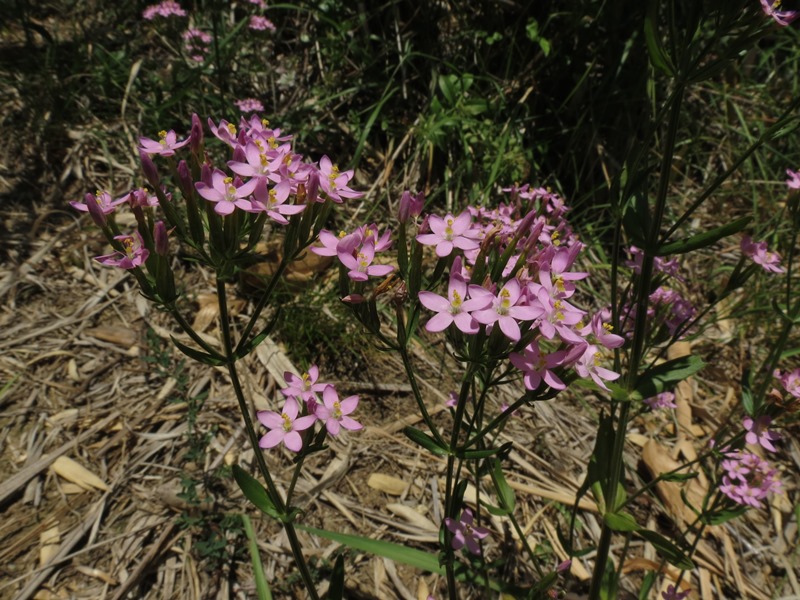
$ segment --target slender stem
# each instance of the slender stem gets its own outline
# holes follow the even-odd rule
[[[399,350],[404,367],[416,401],[420,410],[422,418],[428,427],[431,433],[439,444],[444,446],[445,442],[429,414],[422,399],[421,391],[420,391],[407,350],[407,347],[403,344],[399,344]]]
[[[287,507],[271,476],[262,451],[259,446],[259,440],[255,430],[249,408],[243,392],[236,367],[236,357],[233,347],[228,316],[225,284],[223,280],[217,279],[217,293],[220,312],[221,329],[228,370],[250,442],[253,449],[257,465],[266,484],[270,498],[279,514],[286,515]],[[282,521],[290,546],[301,576],[308,592],[313,600],[320,600],[312,576],[305,560],[300,542],[292,522],[287,519]]]

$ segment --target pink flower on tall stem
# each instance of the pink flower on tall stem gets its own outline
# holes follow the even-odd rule
[[[521,288],[518,280],[515,278],[508,281],[495,297],[489,291],[482,288],[476,288],[472,294],[473,298],[483,297],[490,300],[491,306],[485,309],[474,311],[472,316],[480,323],[486,325],[498,324],[502,332],[512,341],[519,341],[521,333],[518,321],[531,321],[541,316],[544,312],[544,308],[537,302],[533,305],[525,305],[526,298],[521,292]]]
[[[378,277],[387,275],[393,271],[395,267],[391,265],[372,265],[375,254],[375,247],[372,240],[367,240],[356,253],[355,255],[345,250],[337,251],[337,256],[342,264],[349,269],[348,277],[355,281],[367,281],[369,276]]]
[[[312,415],[298,417],[299,409],[298,402],[293,398],[288,398],[285,402],[281,413],[270,411],[261,411],[256,414],[260,423],[271,430],[260,439],[259,446],[264,449],[272,448],[283,442],[288,449],[297,452],[302,448],[302,439],[299,432],[307,429],[314,425],[316,417]]]
[[[792,171],[791,169],[787,169],[786,172],[789,177],[786,181],[786,185],[791,189],[800,189],[800,171]]]
[[[288,397],[300,398],[307,402],[309,398],[313,398],[315,394],[324,390],[327,384],[317,383],[319,376],[319,368],[315,365],[311,365],[308,370],[299,377],[288,371],[284,373],[284,378],[288,387],[281,389],[281,392]]]
[[[362,197],[364,194],[353,190],[348,187],[349,182],[353,176],[353,170],[340,172],[338,168],[327,156],[323,156],[320,160],[319,176],[321,188],[330,199],[337,203],[341,203],[344,198],[351,199]]]
[[[266,211],[268,216],[273,220],[283,225],[287,225],[290,222],[285,217],[298,214],[304,210],[305,205],[285,204],[288,198],[291,190],[291,184],[287,181],[283,181],[269,190],[266,178],[260,178],[253,192],[253,200],[251,201],[252,211]]]
[[[549,354],[541,352],[538,343],[534,341],[525,348],[523,354],[511,353],[509,359],[514,366],[522,371],[524,375],[523,379],[525,388],[532,391],[538,389],[542,381],[551,388],[561,391],[567,387],[555,374],[552,369],[562,364],[566,355],[566,351],[557,351]]]

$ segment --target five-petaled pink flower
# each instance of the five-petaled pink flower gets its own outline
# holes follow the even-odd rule
[[[366,241],[354,255],[346,251],[346,247],[338,251],[337,256],[343,265],[349,269],[348,277],[355,281],[367,281],[369,276],[378,277],[384,276],[394,271],[394,266],[388,265],[372,265],[375,254],[375,247],[371,239]]]
[[[435,333],[442,331],[454,323],[459,330],[467,334],[476,334],[479,330],[479,325],[470,312],[487,308],[492,302],[493,294],[484,295],[478,298],[467,299],[467,285],[463,277],[459,274],[460,268],[460,256],[454,263],[450,276],[448,288],[448,299],[428,291],[420,291],[418,297],[420,302],[424,307],[438,313],[429,319],[425,327],[427,331]],[[483,289],[478,286],[470,286],[470,290]]]
[[[232,213],[237,207],[246,211],[252,211],[252,203],[246,199],[251,196],[258,182],[256,178],[243,183],[237,178],[233,178],[216,168],[211,175],[211,184],[202,181],[195,184],[198,193],[206,200],[216,203],[214,209],[216,213],[224,216]]]
[[[290,222],[285,217],[298,214],[304,210],[305,205],[290,204],[286,204],[286,200],[290,197],[291,185],[289,181],[285,180],[277,184],[273,188],[269,189],[265,178],[260,178],[253,192],[253,200],[251,201],[252,211],[266,211],[268,216],[273,220],[283,225],[287,225]]]
[[[137,230],[131,235],[123,235],[115,236],[114,239],[119,241],[124,248],[124,252],[115,252],[111,254],[97,257],[94,259],[103,264],[129,270],[141,266],[146,261],[149,255],[149,250],[144,246],[142,238]]]
[[[538,342],[534,341],[525,348],[524,354],[511,353],[509,357],[512,364],[524,373],[523,379],[526,389],[534,391],[539,387],[542,381],[551,388],[561,391],[567,387],[555,374],[552,370],[563,363],[567,353],[563,351],[556,351],[548,354],[540,352]]]
[[[298,417],[299,409],[298,402],[293,398],[288,398],[285,402],[281,413],[270,411],[261,411],[256,414],[260,423],[271,430],[260,439],[259,446],[264,449],[272,448],[283,442],[288,449],[298,453],[302,447],[302,438],[298,432],[305,430],[313,426],[316,420],[315,415],[309,415]]]
[[[786,181],[786,185],[791,189],[800,189],[800,171],[793,171],[790,169],[786,169],[786,172],[789,177]]]
[[[766,242],[753,242],[749,236],[743,236],[741,243],[741,249],[744,255],[749,257],[757,264],[761,265],[764,270],[775,273],[782,273],[786,271],[779,265],[781,258],[777,253],[768,251]]]
[[[479,248],[479,244],[474,240],[481,234],[476,230],[472,229],[472,218],[469,212],[465,211],[456,217],[449,213],[443,218],[436,215],[429,215],[428,224],[432,233],[420,234],[416,238],[422,245],[435,245],[437,257],[443,258],[449,256],[455,247],[465,250],[475,250]]]
[[[468,508],[464,508],[458,521],[451,518],[445,518],[445,524],[449,531],[453,533],[452,548],[457,551],[466,545],[467,549],[474,554],[479,555],[482,553],[478,542],[488,536],[489,532],[486,528],[472,525],[474,518],[472,511]]]
[[[189,138],[179,142],[177,140],[177,136],[174,130],[166,131],[163,130],[159,132],[159,141],[144,137],[140,138],[140,148],[149,155],[156,154],[163,156],[173,156],[176,150],[188,144]]]
[[[780,439],[780,435],[776,432],[770,430],[769,427],[772,422],[772,417],[765,414],[754,419],[748,416],[743,419],[743,426],[747,432],[745,438],[747,443],[753,445],[758,444],[766,450],[773,452],[777,451],[772,442]]]
[[[359,400],[357,395],[350,396],[340,401],[334,386],[329,384],[324,389],[322,395],[323,405],[317,405],[316,410],[316,416],[320,421],[324,422],[327,430],[330,435],[337,436],[341,428],[353,431],[361,429],[362,425],[349,416],[357,407]]]
[[[531,305],[525,304],[526,298],[523,294],[518,279],[512,278],[504,285],[496,297],[489,291],[475,285],[476,289],[471,288],[471,296],[476,299],[481,298],[490,301],[491,305],[487,308],[472,313],[475,320],[484,325],[498,324],[502,332],[511,340],[515,342],[520,341],[521,333],[518,321],[532,321],[540,317],[546,310],[537,302]]]
[[[315,396],[315,394],[324,390],[327,384],[317,383],[319,376],[319,368],[315,365],[311,365],[308,370],[299,377],[288,371],[284,373],[284,377],[287,387],[280,390],[285,396],[302,399],[307,402]]]

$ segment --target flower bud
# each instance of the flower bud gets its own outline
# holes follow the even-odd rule
[[[195,112],[191,118],[190,145],[191,152],[199,156],[202,154],[203,142],[204,138],[203,127],[199,117]]]
[[[168,232],[165,224],[161,219],[155,223],[153,237],[154,235],[154,245],[156,253],[161,256],[165,256],[168,254],[169,248]]]
[[[95,195],[88,193],[85,196],[85,204],[90,215],[95,224],[102,228],[104,228],[107,224],[107,219]]]
[[[156,166],[148,154],[140,148],[139,153],[143,171],[147,180],[153,188],[159,188],[160,184],[160,180]]]
[[[178,183],[184,196],[192,195],[194,191],[194,185],[189,167],[185,160],[181,160],[178,164],[176,170],[178,177]]]
[[[314,203],[318,200],[319,180],[319,176],[315,169],[309,176],[305,186],[306,196],[306,202],[310,204]]]
[[[398,219],[400,223],[406,223],[410,218],[418,216],[421,212],[424,204],[424,194],[421,192],[414,197],[413,198],[409,191],[404,191],[399,204]]]

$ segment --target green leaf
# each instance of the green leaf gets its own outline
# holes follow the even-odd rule
[[[396,543],[359,536],[328,531],[299,524],[295,524],[297,528],[320,537],[341,543],[349,548],[379,556],[429,572],[444,575],[444,568],[439,565],[438,555],[408,547]]]
[[[643,398],[650,398],[699,371],[706,365],[699,357],[690,355],[671,360],[656,366],[641,374],[637,380],[636,391]]]
[[[650,213],[647,199],[645,193],[637,193],[629,202],[625,208],[623,216],[623,224],[626,235],[632,244],[640,248],[644,248],[647,244],[647,237],[650,226]]]
[[[408,426],[403,429],[403,433],[414,442],[438,456],[447,456],[450,450],[442,446],[432,437],[418,429]]]
[[[751,217],[743,217],[734,221],[688,238],[665,244],[659,247],[656,253],[657,256],[666,256],[685,253],[710,246],[721,239],[737,233],[745,228],[751,221]]]
[[[658,19],[658,2],[655,0],[650,0],[644,23],[644,31],[646,43],[651,62],[655,68],[659,69],[672,78],[675,73],[675,69],[668,55],[665,51],[658,35],[656,23]]]
[[[621,532],[636,532],[642,529],[640,525],[635,520],[633,516],[627,513],[606,513],[603,518],[606,525],[614,531]]]
[[[499,460],[494,460],[493,469],[491,475],[497,496],[501,507],[510,513],[514,511],[516,501],[513,489],[509,486],[502,468],[502,462]]]
[[[442,93],[450,106],[455,105],[456,100],[453,82],[454,82],[455,76],[451,75],[441,75],[438,79],[438,85]]]
[[[226,364],[224,357],[220,355],[213,355],[190,347],[178,341],[174,336],[170,336],[172,341],[181,352],[191,358],[203,364],[211,366],[220,366]]]
[[[461,452],[456,451],[456,456],[460,458],[476,460],[477,459],[487,458],[496,454],[505,452],[506,454],[509,451],[508,444],[505,444],[499,448],[489,448],[474,450],[468,450]]]
[[[345,588],[344,583],[344,577],[345,573],[344,568],[344,556],[339,554],[335,562],[328,592],[328,600],[342,600]]]
[[[256,536],[250,519],[248,515],[242,513],[241,517],[248,542],[248,547],[251,557],[253,568],[253,572],[258,600],[272,600],[272,594],[264,573],[263,566],[258,548]]]
[[[266,514],[278,520],[283,520],[264,487],[253,477],[243,469],[237,465],[233,465],[232,469],[234,478],[247,499],[260,510]]]
[[[743,506],[733,509],[720,511],[710,514],[702,516],[701,520],[704,524],[711,525],[720,525],[730,520],[740,517],[748,510],[748,506]]]
[[[694,565],[690,558],[677,546],[659,534],[653,531],[644,529],[637,531],[637,534],[652,544],[668,562],[679,569],[688,571],[694,569]]]
[[[698,472],[688,472],[686,473],[673,473],[661,475],[660,478],[661,481],[674,482],[681,482],[690,480],[698,477]]]

